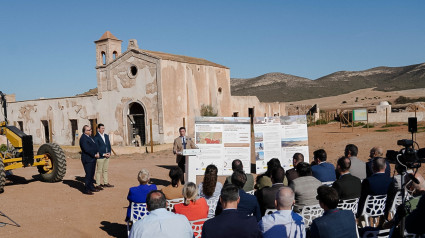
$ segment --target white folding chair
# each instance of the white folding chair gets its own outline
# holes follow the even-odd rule
[[[202,229],[204,222],[208,220],[210,218],[203,218],[205,219],[193,220],[195,221],[190,221],[191,226],[194,233],[194,238],[201,238],[202,234]]]
[[[256,190],[252,190],[245,193],[247,193],[253,195],[254,195],[255,191]]]
[[[127,221],[127,232],[129,236],[129,234],[131,229],[130,224],[130,222],[134,224],[137,221],[142,219],[146,216],[149,215],[149,212],[148,212],[146,203],[136,203],[132,202],[130,206],[130,219],[131,220]]]
[[[390,216],[392,219],[395,215],[397,207],[402,203],[402,195],[400,191],[399,190],[396,194],[391,207],[390,212]],[[405,201],[406,201],[410,200],[411,196],[406,190],[405,195]]]
[[[265,215],[269,215],[275,212],[276,211],[278,210],[276,209],[268,209],[265,211]]]
[[[353,198],[355,199],[351,199],[341,200],[338,204],[337,208],[341,210],[351,210],[355,215],[357,212],[358,206],[358,202],[359,198]]]
[[[171,212],[173,211],[175,205],[178,204],[182,203],[184,202],[184,198],[179,198],[175,199],[167,200],[167,210]]]
[[[215,212],[219,197],[218,199],[218,197],[216,198],[211,198],[207,200],[207,203],[209,207],[208,218],[211,218],[215,216]]]
[[[331,187],[333,185],[334,181],[329,181],[327,182],[322,182],[322,185],[325,185]]]
[[[370,226],[369,221],[369,217],[371,217],[374,219],[382,215],[384,215],[385,207],[386,203],[387,195],[368,195],[365,202],[361,216],[363,216],[365,221],[366,226]]]
[[[301,212],[301,216],[303,217],[304,223],[306,228],[309,227],[314,219],[319,217],[322,216],[322,215],[324,211],[320,206],[319,204],[315,205],[304,206]]]

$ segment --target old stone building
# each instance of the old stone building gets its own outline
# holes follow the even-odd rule
[[[130,40],[126,52],[121,51],[122,42],[107,30],[96,43],[97,92],[70,97],[31,100],[12,102],[8,103],[8,118],[10,123],[15,125],[26,133],[33,135],[34,143],[39,144],[51,141],[64,145],[70,145],[75,144],[81,134],[81,128],[86,124],[104,123],[114,145],[133,145],[138,134],[142,144],[149,142],[149,124],[151,118],[153,130],[153,142],[158,143],[170,143],[178,134],[178,127],[183,126],[183,117],[189,134],[193,134],[195,116],[200,116],[201,105],[211,105],[217,112],[219,116],[260,116],[285,115],[285,103],[262,103],[254,96],[231,96],[230,85],[230,68],[199,58],[171,54],[140,49],[136,40]]]

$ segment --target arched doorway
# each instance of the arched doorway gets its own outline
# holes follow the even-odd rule
[[[145,112],[143,107],[140,103],[136,102],[132,102],[134,103],[129,104],[129,108],[127,118],[128,118],[129,140],[129,144],[140,146],[145,145],[146,141],[145,120]]]

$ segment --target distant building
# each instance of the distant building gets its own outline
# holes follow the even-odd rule
[[[41,144],[52,141],[62,145],[72,145],[76,144],[83,125],[88,124],[95,126],[99,123],[103,123],[114,145],[132,145],[139,140],[143,144],[149,142],[149,122],[152,118],[153,134],[153,142],[158,143],[171,143],[178,134],[178,127],[182,126],[184,117],[188,133],[193,135],[194,122],[195,116],[200,116],[201,105],[210,105],[218,112],[218,116],[262,116],[285,115],[285,103],[260,103],[256,96],[231,96],[230,85],[230,68],[208,61],[204,59],[145,50],[140,49],[136,40],[130,40],[126,51],[122,53],[121,48],[122,42],[107,30],[99,40],[95,41],[96,49],[97,92],[68,97],[10,102],[8,106],[8,114],[9,124],[15,125],[26,133],[33,135],[34,144]]]

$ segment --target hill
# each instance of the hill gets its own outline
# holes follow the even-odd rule
[[[244,79],[234,78],[231,79],[231,87],[232,95],[239,96],[246,96],[248,95],[257,96],[261,102],[272,102],[277,101],[288,102],[339,95],[362,89],[371,88],[378,91],[396,91],[420,88],[425,88],[425,63],[400,67],[378,67],[360,71],[339,71],[314,80],[287,74],[279,73],[269,73],[253,78]]]

